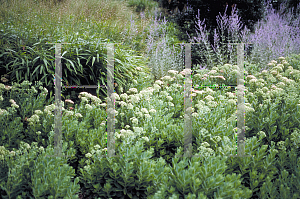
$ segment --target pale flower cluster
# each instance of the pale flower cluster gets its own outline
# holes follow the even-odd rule
[[[164,84],[163,83],[161,80],[157,80],[156,79],[155,84],[160,85]]]
[[[126,107],[127,105],[127,103],[123,101],[121,101],[118,103],[122,106],[120,107]]]
[[[134,104],[139,102],[140,99],[138,95],[132,95],[128,96],[130,97],[130,102],[134,103]]]
[[[130,92],[134,93],[138,93],[138,90],[135,88],[130,88],[128,92],[130,93]]]
[[[66,118],[67,117],[75,114],[74,113],[73,111],[68,111],[68,109],[65,113]]]
[[[48,114],[49,115],[55,116],[52,114],[52,110],[53,112],[55,109],[55,104],[51,104],[51,105],[46,106],[44,110],[44,112]]]
[[[94,108],[89,104],[86,104],[85,106],[85,110],[86,108],[89,112],[90,111]]]
[[[8,111],[4,109],[0,109],[0,115],[5,114],[9,113],[8,112]]]
[[[161,78],[163,81],[171,81],[173,79],[169,76],[165,76]]]
[[[101,101],[100,99],[95,96],[92,95],[86,92],[81,92],[78,97],[79,98],[80,98],[82,102],[86,102],[88,103],[90,99],[95,105],[100,105]]]
[[[137,125],[138,123],[138,119],[134,117],[132,118],[130,118],[130,119],[132,123]]]
[[[9,102],[10,102],[12,107],[19,108],[19,107],[13,99],[10,99]]]
[[[39,121],[39,116],[35,114],[33,115],[29,118],[27,120],[29,123],[29,125],[33,125],[35,123],[39,123],[40,119]]]
[[[121,133],[116,133],[116,137],[119,138],[124,137],[122,138],[133,136],[134,134],[131,130],[127,130],[123,129],[119,132]]]
[[[121,94],[120,97],[122,100],[127,100],[128,99],[128,95],[125,93],[123,94]]]
[[[149,112],[154,114],[155,112],[156,114],[156,110],[154,109],[150,109]]]
[[[169,70],[168,73],[174,76],[179,73],[177,72],[179,71],[174,70]]]

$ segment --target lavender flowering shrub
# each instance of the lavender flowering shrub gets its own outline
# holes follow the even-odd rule
[[[223,65],[227,63],[231,64],[235,64],[237,59],[236,45],[232,45],[225,43],[224,33],[226,28],[229,36],[228,43],[236,43],[240,42],[253,44],[253,48],[250,55],[251,56],[245,55],[245,61],[250,64],[258,64],[260,68],[256,69],[250,68],[245,68],[247,69],[263,71],[261,63],[265,66],[273,59],[280,56],[288,56],[292,54],[297,54],[300,52],[299,45],[300,47],[299,32],[299,17],[293,17],[291,13],[293,11],[288,12],[287,16],[280,17],[280,15],[283,11],[283,7],[282,5],[280,11],[277,15],[273,9],[268,6],[266,13],[266,18],[263,22],[259,22],[255,27],[255,32],[251,33],[245,26],[243,32],[241,29],[243,25],[236,11],[234,6],[231,16],[227,17],[225,13],[224,16],[217,16],[218,25],[220,30],[215,29],[214,40],[214,44],[210,44],[208,41],[204,23],[200,21],[199,11],[196,18],[198,18],[197,29],[197,36],[193,38],[190,38],[190,42],[195,42],[206,45],[200,51],[207,63],[201,63],[201,64],[209,67],[210,69],[214,66],[219,65]],[[248,50],[249,44],[245,44],[245,49]],[[221,34],[221,43],[220,40],[220,36]],[[266,2],[267,6],[268,2]]]

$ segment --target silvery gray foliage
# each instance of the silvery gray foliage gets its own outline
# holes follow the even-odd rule
[[[148,38],[146,39],[147,47],[147,57],[150,58],[150,66],[152,69],[152,74],[154,74],[155,78],[158,79],[166,75],[168,70],[175,70],[179,71],[183,70],[184,66],[184,56],[183,58],[184,49],[182,45],[180,50],[178,46],[170,46],[169,44],[172,40],[167,36],[166,32],[167,20],[160,21],[155,18],[154,23],[150,25]]]

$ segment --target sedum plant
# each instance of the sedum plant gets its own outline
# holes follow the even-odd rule
[[[5,198],[25,198],[23,197],[32,198],[52,198],[67,197],[78,198],[76,194],[79,190],[78,179],[77,177],[73,183],[71,179],[74,175],[74,170],[67,164],[67,160],[65,158],[55,157],[54,151],[51,145],[44,149],[42,146],[38,147],[36,141],[30,144],[23,142],[21,142],[20,148],[12,151],[7,150],[5,147],[1,146],[1,158],[0,162],[1,172],[1,176],[0,187],[7,193],[1,197]],[[67,146],[67,143],[63,143],[63,156]],[[68,151],[67,155],[71,155],[74,151]]]

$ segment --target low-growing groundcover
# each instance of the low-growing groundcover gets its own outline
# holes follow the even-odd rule
[[[173,157],[177,155],[183,155],[184,137],[184,113],[183,88],[184,77],[187,70],[181,71],[170,70],[168,75],[157,81],[150,87],[138,92],[134,86],[126,93],[120,95],[116,94],[115,127],[115,145],[116,155],[125,155],[119,158],[97,157],[106,154],[106,104],[96,97],[84,92],[79,95],[81,104],[75,104],[70,100],[65,100],[62,116],[63,154],[71,157],[46,157],[54,154],[53,148],[54,122],[54,104],[46,105],[44,98],[47,90],[37,84],[29,89],[30,81],[10,87],[0,84],[1,92],[1,143],[1,182],[1,198],[77,198],[81,186],[87,197],[96,198],[246,198],[256,197],[263,198],[270,196],[277,198],[299,198],[299,147],[300,140],[299,119],[299,95],[300,55],[294,55],[292,59],[280,57],[269,64],[272,70],[259,72],[255,76],[246,74],[245,85],[246,135],[245,153],[255,157],[226,157],[235,154],[235,122],[236,96],[228,89],[204,88],[192,89],[193,103],[192,113],[193,119],[193,154],[203,157],[183,158]],[[203,71],[193,76],[193,86],[214,82],[228,84],[236,76],[237,65],[226,65]],[[28,115],[25,126],[23,120],[24,114]],[[16,143],[20,143],[20,147],[16,149]],[[17,90],[24,94],[17,95]],[[18,86],[24,89],[13,89]]]

